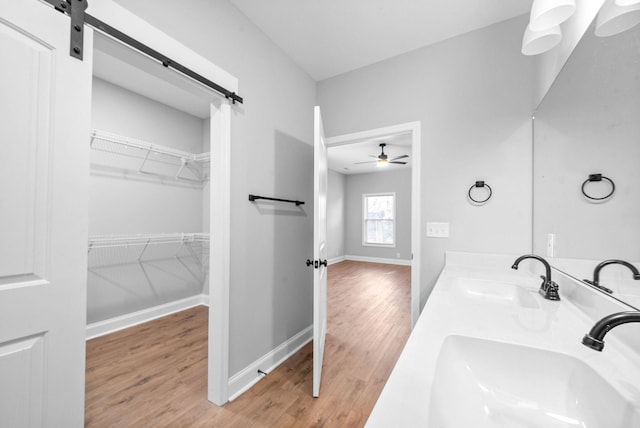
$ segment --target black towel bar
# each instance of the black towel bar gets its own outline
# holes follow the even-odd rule
[[[275,201],[285,202],[289,203],[293,203],[297,206],[305,204],[305,201],[291,200],[276,198],[267,197],[250,194],[249,193],[248,200],[253,202],[254,201],[260,199]]]

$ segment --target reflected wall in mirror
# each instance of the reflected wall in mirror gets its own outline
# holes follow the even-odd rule
[[[612,259],[625,260],[640,268],[640,26],[610,37],[596,37],[593,24],[585,34],[535,113],[534,124],[534,192],[533,253],[549,256],[554,267],[580,280],[593,279],[594,269],[601,261]],[[613,292],[609,295],[640,309],[640,280],[634,280],[631,270],[620,264],[610,264],[601,269],[598,282]],[[598,173],[615,182],[615,191],[611,197],[599,201],[586,198],[581,188],[591,174]],[[604,180],[585,183],[584,190],[595,198],[604,197],[613,189],[610,182]]]

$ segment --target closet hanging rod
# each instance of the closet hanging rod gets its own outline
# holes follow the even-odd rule
[[[267,197],[249,194],[248,200],[253,202],[254,201],[259,199],[284,202],[290,203],[294,203],[297,206],[305,204],[305,201],[291,200],[276,198]]]
[[[85,12],[86,7],[86,2],[82,2],[80,7],[68,0],[44,0],[60,12],[71,15],[71,39],[72,46],[70,54],[82,60],[82,30],[83,24],[87,24],[107,35],[116,39],[150,57],[158,61],[165,67],[170,67],[177,71],[225,96],[225,98],[229,99],[235,104],[236,102],[243,103],[243,98],[188,68],[174,61],[157,51],[89,14]]]

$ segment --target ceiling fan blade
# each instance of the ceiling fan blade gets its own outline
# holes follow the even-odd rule
[[[389,163],[396,164],[407,164],[407,162],[393,161],[389,161]]]
[[[360,164],[373,163],[377,163],[377,161],[368,161],[364,162],[357,162],[353,164]]]
[[[376,155],[368,155],[369,157],[376,158],[377,160],[378,156]]]
[[[401,159],[409,157],[408,155],[402,155],[397,157],[396,157],[392,159],[391,160],[391,161],[395,161]]]

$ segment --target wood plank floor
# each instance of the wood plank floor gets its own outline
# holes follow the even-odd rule
[[[346,261],[328,267],[328,328],[320,398],[312,398],[312,343],[307,345],[243,395],[221,408],[207,402],[207,307],[197,307],[87,342],[86,403],[85,426],[93,427],[363,427],[410,333],[410,267]]]

